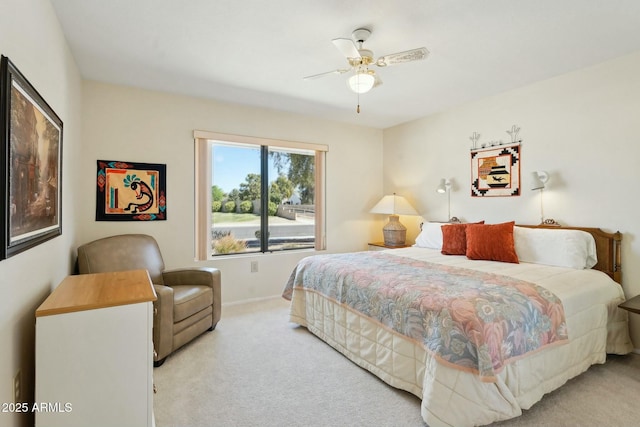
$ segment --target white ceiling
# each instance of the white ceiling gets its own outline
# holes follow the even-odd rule
[[[384,128],[425,116],[462,103],[494,94],[640,50],[640,0],[239,0],[51,0],[83,77],[88,79],[275,109],[379,128]],[[361,114],[356,113],[357,95],[348,89],[345,82],[349,74],[331,75],[318,80],[302,80],[306,76],[345,67],[347,62],[330,40],[339,37],[350,37],[352,30],[361,27],[372,29],[372,35],[364,45],[379,56],[424,46],[431,52],[426,60],[376,69],[384,84],[360,96]]]

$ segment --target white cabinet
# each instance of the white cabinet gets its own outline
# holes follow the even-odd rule
[[[36,375],[35,410],[36,426],[46,427],[103,426],[153,426],[153,351],[152,336],[153,302],[156,296],[146,269],[123,272],[68,276],[36,311]]]

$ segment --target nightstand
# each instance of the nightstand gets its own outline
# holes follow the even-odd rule
[[[617,307],[619,307],[634,313],[640,314],[640,295],[631,298],[622,303]]]
[[[379,251],[389,249],[394,249],[410,247],[412,245],[404,244],[406,245],[396,246],[389,246],[384,244],[386,243],[382,242],[371,242],[373,243],[368,243],[368,250],[371,251]]]

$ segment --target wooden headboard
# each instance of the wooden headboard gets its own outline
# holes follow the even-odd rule
[[[517,225],[522,227],[535,228],[561,229],[580,230],[590,233],[594,238],[596,247],[598,263],[592,268],[597,270],[602,271],[611,277],[617,283],[622,284],[621,269],[621,245],[622,235],[620,232],[610,233],[605,232],[599,228],[579,227],[570,227],[551,225]]]

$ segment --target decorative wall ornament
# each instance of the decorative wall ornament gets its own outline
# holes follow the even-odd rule
[[[521,128],[514,124],[506,133],[510,136],[511,141],[506,143],[501,140],[492,140],[486,143],[479,143],[480,134],[475,132],[469,137],[472,142],[471,153],[471,197],[500,196],[520,196],[520,145],[523,140],[517,139]]]
[[[2,56],[0,62],[0,145],[2,149],[0,168],[0,196],[2,207],[0,214],[0,240],[0,259],[4,259],[40,244],[61,234],[62,156],[63,123],[53,110],[7,57]]]
[[[135,163],[131,162],[98,160],[97,165],[96,198],[96,221],[143,221],[166,220],[166,165],[162,164]]]
[[[517,139],[520,128],[515,125],[513,125],[511,129],[506,131],[511,137],[511,142],[513,143],[518,142],[518,139]]]
[[[478,144],[477,146],[478,141],[481,136],[481,134],[474,132],[470,137],[469,139],[473,142],[472,148],[471,149],[473,150],[478,148]]]
[[[475,132],[468,138],[472,141],[471,151],[489,149],[496,147],[502,146],[507,144],[520,143],[523,141],[518,139],[518,134],[521,128],[514,124],[510,129],[505,132],[510,135],[510,142],[505,143],[502,139],[498,140],[492,140],[486,143],[478,143],[481,136],[479,133]]]

